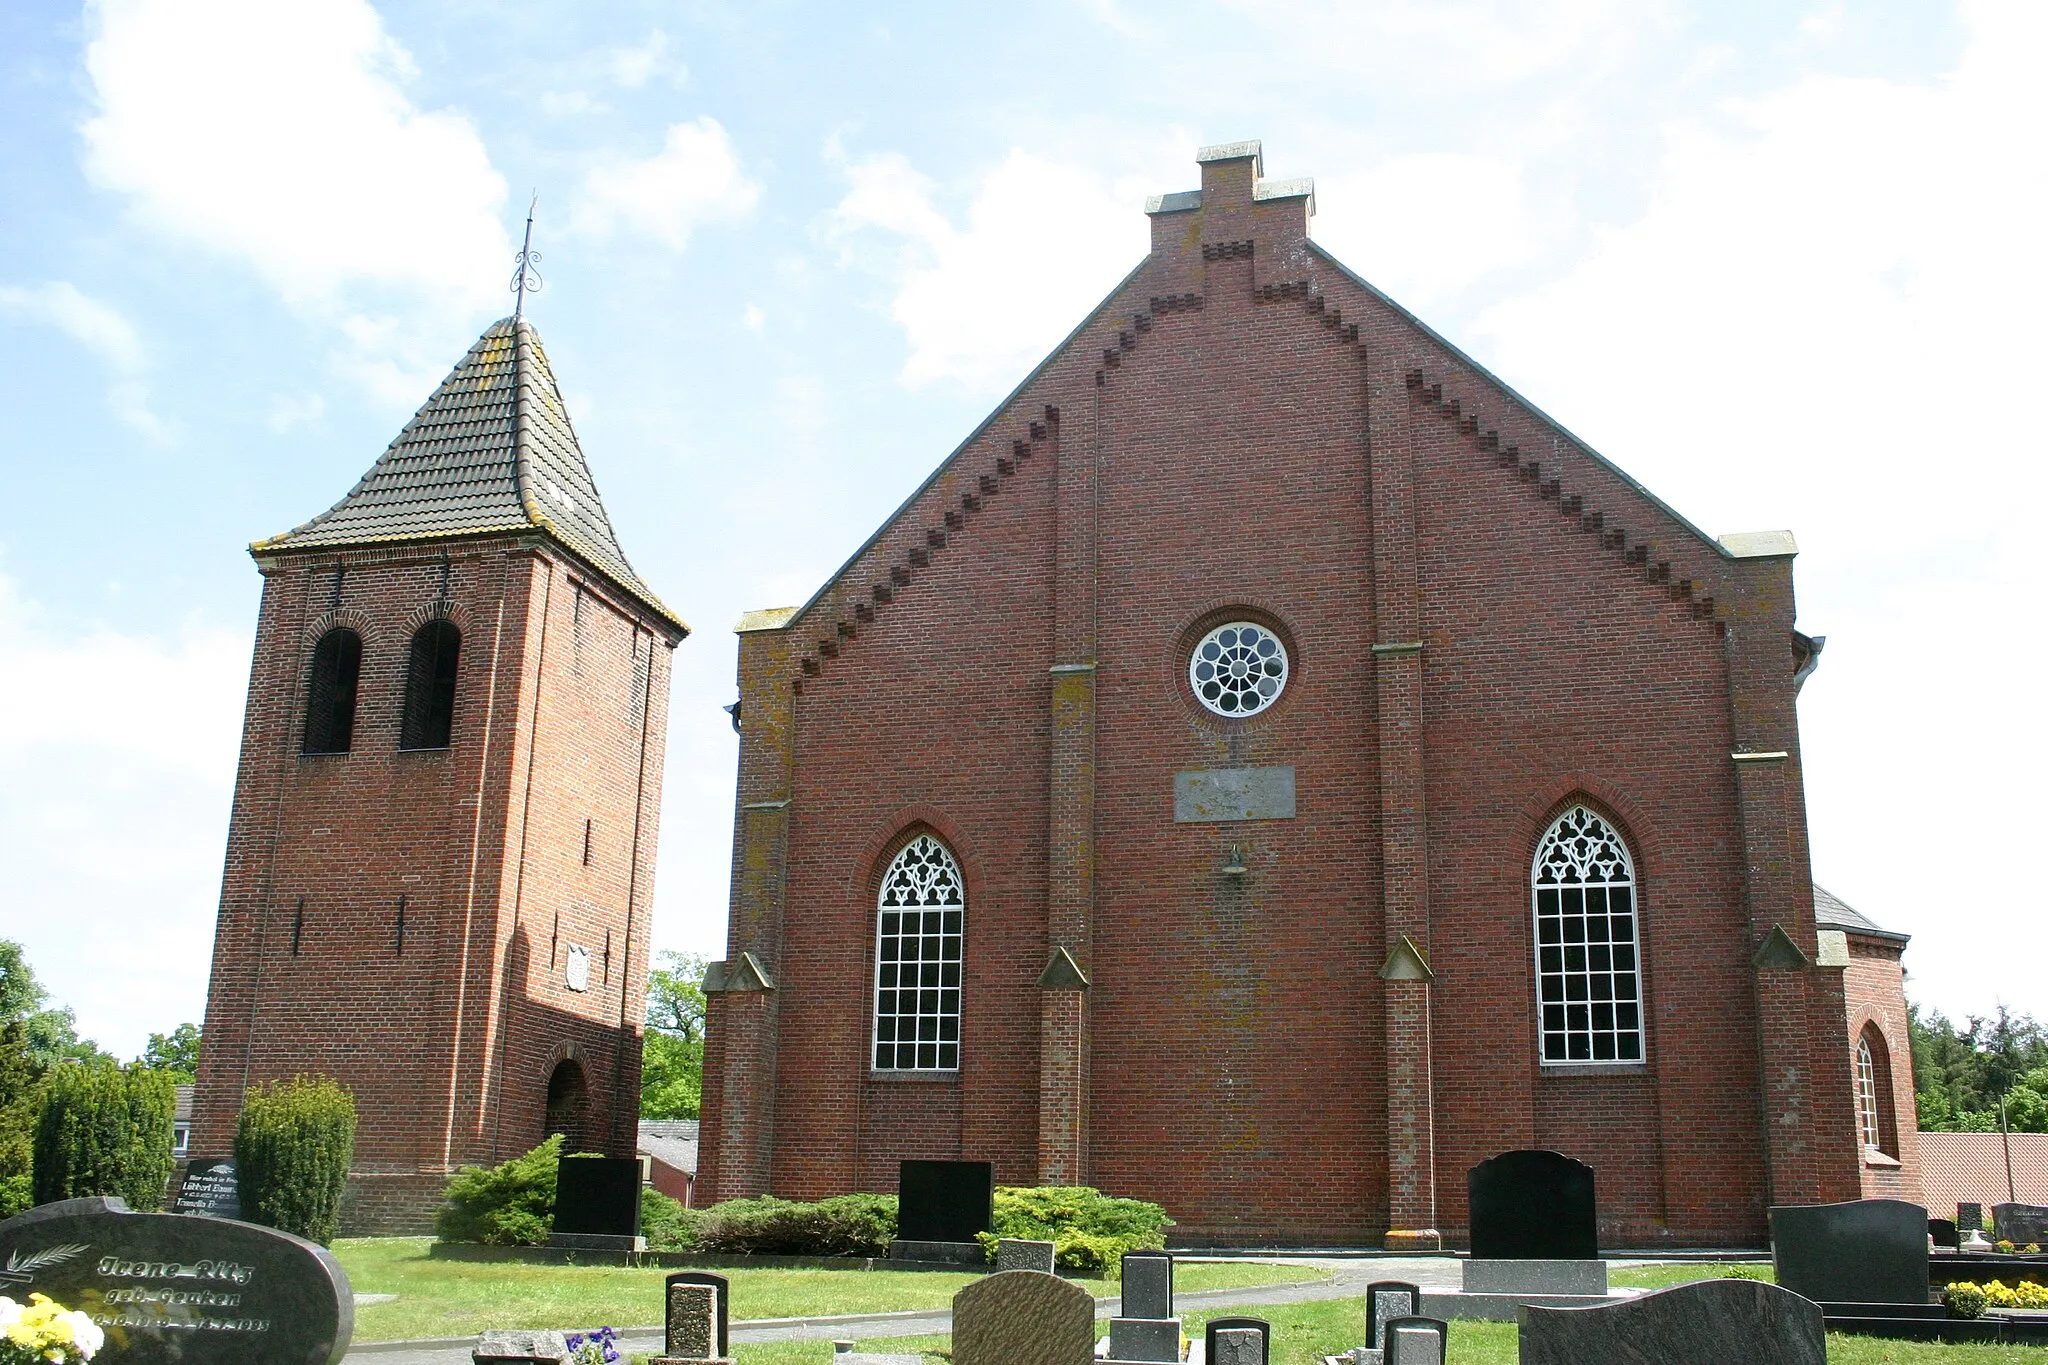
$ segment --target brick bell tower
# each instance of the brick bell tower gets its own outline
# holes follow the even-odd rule
[[[314,521],[250,547],[264,581],[218,920],[195,1109],[194,1156],[228,1156],[246,1087],[301,1073],[329,1074],[354,1093],[360,1120],[343,1226],[350,1233],[423,1230],[454,1167],[500,1161],[562,1131],[575,1148],[631,1156],[635,1145],[651,899],[672,650],[689,631],[629,566],[613,532],[535,329],[517,315],[491,326],[348,495]]]

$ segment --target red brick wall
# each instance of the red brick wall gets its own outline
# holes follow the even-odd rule
[[[1924,1203],[1920,1148],[1900,945],[1895,941],[1849,934],[1850,963],[1844,974],[1847,1021],[1846,1037],[1854,1068],[1854,1053],[1866,1029],[1875,1026],[1884,1044],[1883,1053],[1873,1049],[1874,1060],[1889,1073],[1880,1077],[1879,1094],[1881,1125],[1893,1146],[1887,1153],[1899,1164],[1891,1165],[1865,1151],[1862,1166],[1861,1191],[1864,1198],[1892,1198]],[[1950,1216],[1954,1210],[1929,1209],[1934,1216]]]
[[[900,1156],[988,1158],[1001,1182],[1028,1181],[1064,1124],[1081,1123],[1082,1179],[1167,1205],[1183,1241],[1364,1241],[1423,1220],[1462,1236],[1466,1168],[1505,1148],[1553,1145],[1596,1165],[1606,1237],[1619,1244],[1723,1244],[1762,1236],[1766,1198],[1817,1198],[1850,1181],[1836,1050],[1807,1059],[1806,1021],[1841,1013],[1821,972],[1754,973],[1750,953],[1773,923],[1814,956],[1794,729],[1789,564],[1728,559],[1395,308],[1299,242],[1301,200],[1260,201],[1214,165],[1204,168],[1204,217],[1161,215],[1152,258],[786,627],[743,634],[741,787],[730,950],[763,956],[778,988],[713,998],[707,1068],[704,1199],[889,1187]],[[1546,823],[1572,800],[1592,801],[1627,833],[1641,885],[1648,1066],[1549,1072],[1536,1061],[1528,868]],[[912,1083],[867,1075],[875,884],[890,853],[917,828],[945,838],[968,878],[965,1048],[959,1077]],[[1186,695],[1186,651],[1201,628],[1238,613],[1269,620],[1288,642],[1294,673],[1281,703],[1247,722],[1213,718]],[[1173,823],[1175,771],[1281,764],[1296,768],[1297,818],[1232,825]],[[1091,979],[1083,1027],[1040,1038],[1045,996],[1033,984],[1053,945],[1072,941]],[[1430,953],[1436,983],[1394,1017],[1376,972],[1397,931]],[[1773,1119],[1793,1137],[1766,1143],[1757,996],[1766,989],[1782,1018]],[[1778,753],[1757,779],[1745,825],[1731,753]],[[1395,1168],[1420,1172],[1422,1194],[1394,1209]],[[1054,1062],[1084,1048],[1085,1094]],[[1424,1039],[1401,1088],[1384,1077]],[[1220,873],[1234,842],[1249,874]]]
[[[626,1155],[634,1141],[649,899],[672,627],[650,636],[647,615],[544,546],[504,539],[450,545],[281,556],[267,562],[205,1027],[209,1043],[195,1098],[194,1155],[227,1155],[244,1087],[304,1072],[333,1075],[355,1094],[359,1116],[350,1217],[363,1228],[418,1227],[451,1165],[500,1160],[539,1141],[548,1067],[572,1051],[588,1070],[593,1141]],[[453,736],[446,751],[399,753],[397,735],[410,633],[432,612],[445,612],[463,631]],[[365,642],[353,741],[347,755],[302,756],[304,684],[314,642],[333,623],[353,626]],[[593,948],[592,990],[570,993],[545,958],[558,912],[563,934]],[[613,1093],[626,1097],[622,1139],[611,1136]],[[591,864],[582,864],[584,820],[594,820]],[[404,954],[396,950],[399,897],[406,897]],[[609,981],[602,980],[605,933],[613,936]],[[299,954],[290,946],[302,897]]]

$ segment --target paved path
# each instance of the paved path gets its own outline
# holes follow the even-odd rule
[[[1459,1262],[1452,1257],[1288,1258],[1260,1258],[1264,1263],[1307,1266],[1330,1272],[1327,1279],[1308,1282],[1177,1293],[1175,1309],[1204,1311],[1334,1299],[1363,1297],[1367,1284],[1382,1280],[1403,1280],[1427,1287],[1456,1288],[1460,1281]],[[951,1327],[950,1307],[924,1311],[799,1319],[736,1321],[730,1330],[734,1345],[781,1340],[855,1340],[947,1333]],[[355,1365],[470,1365],[471,1338],[450,1338],[430,1342],[369,1344],[352,1349],[345,1359]],[[637,1353],[658,1349],[662,1343],[658,1326],[623,1330],[620,1344]],[[1097,1299],[1097,1317],[1114,1316],[1120,1309],[1119,1298]]]

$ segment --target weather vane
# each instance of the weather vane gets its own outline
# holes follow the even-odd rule
[[[523,316],[524,298],[529,291],[538,293],[544,286],[538,267],[542,255],[532,249],[531,242],[535,208],[538,197],[536,190],[530,203],[522,249],[517,255],[515,273],[509,287],[517,297],[514,316],[515,320]]]

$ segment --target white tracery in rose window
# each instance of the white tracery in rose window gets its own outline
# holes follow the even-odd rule
[[[1623,839],[1596,813],[1582,805],[1569,810],[1554,823],[1539,844],[1532,871],[1538,978],[1539,1032],[1542,1062],[1556,1064],[1617,1062],[1636,1063],[1644,1059],[1635,893],[1632,863]]]
[[[887,1070],[953,1070],[958,1069],[964,905],[963,881],[957,863],[940,841],[921,834],[896,855],[884,877],[879,897],[873,1066]]]
[[[1252,715],[1271,706],[1285,689],[1289,661],[1284,645],[1271,630],[1251,622],[1232,622],[1210,631],[1195,648],[1189,664],[1190,685],[1205,708],[1224,716]]]

